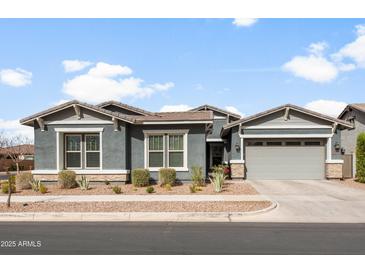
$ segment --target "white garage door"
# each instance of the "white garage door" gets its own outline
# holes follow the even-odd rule
[[[283,146],[246,146],[246,157],[247,179],[266,179],[270,180],[283,179],[324,179],[325,175],[325,149],[323,145],[319,146]]]

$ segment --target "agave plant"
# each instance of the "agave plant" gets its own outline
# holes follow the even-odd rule
[[[30,183],[31,187],[33,191],[38,192],[40,189],[41,185],[41,181],[39,180],[37,180],[33,179]]]
[[[222,170],[217,170],[213,172],[212,178],[209,178],[214,188],[214,191],[217,192],[221,192],[223,187],[224,182],[227,177]]]
[[[88,190],[89,188],[90,183],[89,180],[85,177],[87,176],[82,176],[80,181],[79,179],[77,182],[77,183],[81,190]]]

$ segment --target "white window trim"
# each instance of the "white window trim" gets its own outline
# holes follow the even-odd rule
[[[104,128],[56,128],[54,129],[56,132],[71,133],[88,133],[103,132],[104,130]]]
[[[176,134],[171,134],[167,135],[167,167],[172,168],[173,168],[177,171],[188,171],[187,164],[187,133],[174,133]],[[169,152],[170,154],[169,143],[170,135],[183,135],[183,150],[171,150],[171,152],[183,152],[183,167],[170,167],[169,162]]]
[[[95,134],[89,133],[91,134],[85,134],[84,137],[84,158],[85,160],[84,164],[84,168],[88,170],[101,170],[101,161],[102,157],[101,150],[101,134],[99,133],[93,133]],[[98,136],[99,138],[99,150],[97,151],[87,151],[86,144],[86,137],[88,136]],[[99,167],[88,167],[87,164],[87,152],[98,152],[99,154]]]
[[[165,139],[167,139],[169,134],[183,134],[184,142],[184,167],[179,167],[173,168],[177,171],[189,171],[188,166],[187,168],[188,156],[188,134],[189,130],[163,130],[165,131],[157,130],[144,130],[143,132],[145,136],[144,141],[144,167],[149,170],[152,171],[159,171],[160,168],[163,168],[168,166],[166,163],[166,150],[167,152],[166,146],[165,148],[166,143]],[[164,149],[163,154],[163,167],[149,167],[149,136],[154,136],[158,135],[162,135],[164,136],[163,141],[163,145]]]
[[[255,138],[259,139],[264,138],[329,138],[333,136],[333,134],[268,134],[270,135],[262,134],[246,134],[242,135],[238,135],[242,138],[248,139],[251,138]]]
[[[165,167],[166,163],[165,162],[166,155],[165,154],[165,135],[162,133],[151,133],[153,134],[148,134],[147,138],[145,138],[145,157],[146,161],[145,164],[145,168],[146,168],[152,171],[157,171],[161,168]],[[149,167],[149,153],[152,152],[158,152],[163,154],[163,166],[161,167]],[[163,144],[163,149],[161,150],[150,150],[149,147],[149,138],[152,136],[162,136]]]
[[[69,169],[67,170],[73,171],[77,174],[83,174],[87,175],[98,174],[129,174],[130,172],[130,170],[88,170],[82,170],[84,169],[78,170]],[[32,170],[31,173],[33,174],[42,175],[42,174],[46,175],[51,174],[49,175],[55,174],[53,175],[58,174],[59,170]]]
[[[64,168],[67,170],[72,170],[72,169],[76,170],[80,170],[82,169],[83,157],[82,148],[83,144],[82,135],[80,134],[65,134],[64,137],[64,162],[65,160]],[[67,148],[67,137],[70,136],[79,136],[80,138],[80,151],[68,151]],[[68,167],[67,158],[67,153],[73,153],[79,152],[80,154],[80,167]]]

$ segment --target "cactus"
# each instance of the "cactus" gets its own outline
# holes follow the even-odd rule
[[[77,183],[81,190],[88,190],[89,188],[90,183],[89,180],[85,177],[87,176],[82,176],[80,181],[79,179],[77,182]]]

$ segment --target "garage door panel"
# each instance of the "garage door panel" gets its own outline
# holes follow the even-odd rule
[[[325,175],[324,172],[324,164],[325,150],[323,146],[318,146],[314,147],[304,146],[291,147],[287,146],[270,147],[266,146],[248,146],[246,149],[246,158],[247,178],[250,179],[323,179]]]

